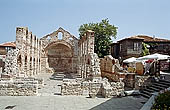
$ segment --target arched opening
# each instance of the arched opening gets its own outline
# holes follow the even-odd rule
[[[21,67],[22,63],[21,59],[21,55],[19,55],[17,59],[17,62],[19,71],[21,71]]]
[[[27,72],[27,56],[25,56],[25,69],[24,67],[26,74]]]
[[[74,39],[71,37],[68,39],[71,41]]]
[[[58,32],[58,36],[57,34],[59,40],[62,40],[63,36],[63,33],[62,32]]]
[[[32,70],[32,57],[30,57],[30,70]]]
[[[20,68],[22,64],[21,59],[21,55],[19,55],[17,61],[17,62],[19,66]]]
[[[47,52],[49,67],[54,69],[56,73],[57,72],[65,72],[67,73],[72,71],[72,66],[73,50],[69,47],[67,45],[60,43],[56,43],[58,44],[53,44],[48,47]]]
[[[33,75],[36,75],[36,61],[34,57],[33,62],[33,66],[34,64],[33,69]]]
[[[50,40],[52,38],[49,36],[45,39]]]

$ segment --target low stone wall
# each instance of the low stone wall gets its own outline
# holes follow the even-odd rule
[[[91,98],[95,98],[97,94],[98,95],[102,95],[102,82],[90,82],[89,85],[89,95]]]
[[[111,82],[110,85],[104,86],[103,85],[102,95],[107,98],[109,97],[113,97],[122,96],[124,95],[124,83],[122,82]]]
[[[33,96],[37,95],[38,91],[38,81],[34,81],[20,80],[7,80],[9,81],[5,80],[1,80],[0,83],[0,96]]]
[[[42,79],[31,77],[24,78],[22,77],[17,77],[13,80],[17,81],[21,81],[19,82],[25,81],[34,82],[38,82],[38,86],[43,86],[44,84],[44,80]]]
[[[81,84],[79,83],[72,83],[66,82],[68,83],[64,83],[61,87],[62,95],[82,95],[82,91]]]
[[[66,81],[68,82],[64,81],[61,87],[61,94],[64,95],[88,95],[93,98],[97,96],[95,95],[101,95],[105,97],[119,96],[123,94],[121,93],[124,93],[124,83],[122,82],[108,82],[108,80],[102,80],[97,82],[89,81],[85,81],[79,82],[75,80],[68,80]]]

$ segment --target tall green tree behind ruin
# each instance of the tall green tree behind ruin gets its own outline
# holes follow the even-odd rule
[[[109,54],[110,48],[110,46],[109,46],[112,42],[112,38],[115,38],[116,40],[117,31],[117,27],[114,27],[116,26],[110,24],[108,19],[105,19],[100,22],[98,23],[90,23],[81,25],[79,29],[80,37],[81,38],[87,30],[91,30],[95,32],[95,50],[94,48],[95,53],[97,53],[99,57],[104,57],[104,56]]]

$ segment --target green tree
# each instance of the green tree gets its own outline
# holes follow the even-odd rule
[[[167,91],[163,93],[158,95],[155,100],[155,104],[153,104],[152,110],[170,110],[170,91]]]
[[[117,27],[116,27],[113,25],[109,24],[109,20],[107,19],[102,20],[101,22],[97,23],[90,23],[81,25],[79,29],[80,35],[79,33],[80,37],[81,38],[87,30],[91,30],[95,32],[95,46],[94,44],[95,48],[94,49],[95,53],[97,53],[99,57],[104,57],[104,56],[109,54],[110,49],[110,45],[112,42],[112,37],[116,39],[117,31]]]
[[[142,56],[145,56],[150,54],[148,47],[147,49],[147,44],[146,43],[142,43],[142,47],[143,45],[142,50]]]

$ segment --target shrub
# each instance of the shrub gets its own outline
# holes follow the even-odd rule
[[[157,98],[155,100],[155,104],[153,105],[152,110],[170,110],[170,91],[167,91],[157,96]]]

